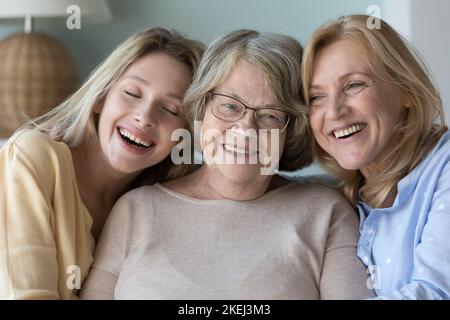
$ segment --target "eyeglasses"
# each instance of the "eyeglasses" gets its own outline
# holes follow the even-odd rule
[[[253,110],[254,119],[255,123],[259,129],[275,130],[276,129],[280,130],[280,133],[286,129],[290,120],[290,115],[286,112],[280,109],[272,108],[253,108],[249,107],[237,99],[231,96],[223,94],[209,92],[207,97],[211,103],[211,110],[213,115],[219,119],[228,122],[235,122],[241,119],[244,115],[247,109]]]

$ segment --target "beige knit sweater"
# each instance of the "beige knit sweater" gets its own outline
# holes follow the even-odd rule
[[[358,237],[358,220],[354,211],[337,192],[322,186],[303,184],[291,184],[269,192],[256,200],[248,201],[214,200],[199,200],[182,195],[157,184],[133,190],[118,201],[109,218],[97,248],[94,264],[82,291],[82,299],[364,299],[374,294],[366,288],[367,273],[356,256],[356,245]]]

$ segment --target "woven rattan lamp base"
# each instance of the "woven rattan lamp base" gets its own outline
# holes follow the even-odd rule
[[[78,84],[75,64],[66,48],[58,41],[44,34],[36,33],[19,33],[11,36],[0,42],[0,137],[9,137],[25,120],[24,115],[31,118],[41,115],[67,98],[76,88]]]

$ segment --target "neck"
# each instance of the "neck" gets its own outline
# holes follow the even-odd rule
[[[92,143],[83,148],[71,148],[78,184],[82,195],[89,195],[90,199],[95,199],[104,205],[105,209],[109,209],[116,201],[129,187],[132,182],[139,173],[133,174],[126,174],[115,171],[106,160],[102,152],[99,152],[100,148],[97,143]],[[93,211],[91,214],[95,214]]]
[[[278,177],[274,178],[274,176],[259,176],[255,178],[243,181],[236,182],[229,179],[216,170],[206,165],[204,165],[190,176],[188,179],[191,182],[185,187],[192,190],[192,196],[203,199],[214,200],[226,199],[240,201],[247,201],[256,199],[260,197],[269,190],[276,187],[275,184],[279,185]]]

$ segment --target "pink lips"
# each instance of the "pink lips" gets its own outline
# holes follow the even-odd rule
[[[117,128],[120,133],[120,129],[123,129],[129,132],[135,136],[136,137],[143,141],[150,141],[148,142],[152,143],[152,141],[149,136],[139,130],[135,129],[136,128],[123,126],[121,127],[117,127]]]
[[[153,149],[155,145],[152,141],[152,143],[150,147],[146,148],[142,148],[133,145],[124,140],[120,133],[120,127],[118,127],[117,130],[118,137],[123,148],[132,153],[137,155],[141,155],[146,153]],[[123,129],[125,129],[140,139],[150,141],[150,139],[144,135],[140,134],[140,133],[135,131],[128,128],[123,127]]]

